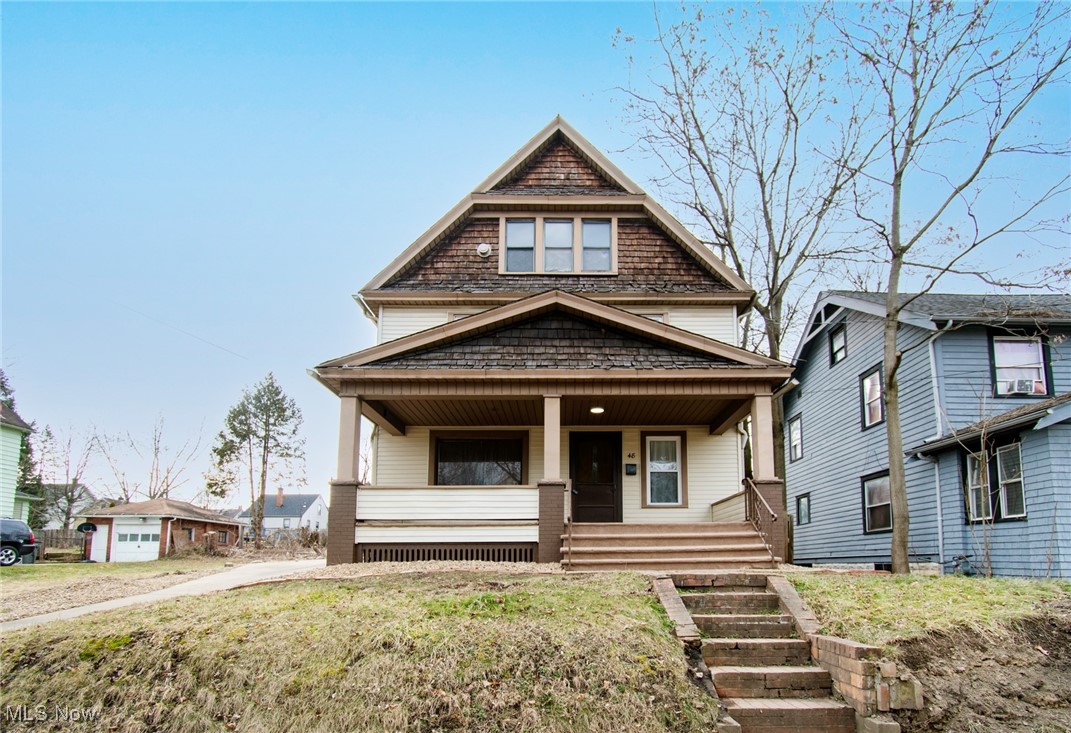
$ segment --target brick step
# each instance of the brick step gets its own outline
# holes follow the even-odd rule
[[[795,629],[790,616],[775,614],[740,614],[730,615],[692,614],[693,621],[706,636],[712,638],[737,638],[766,639],[789,638],[794,636]]]
[[[563,553],[574,560],[583,561],[590,559],[612,559],[643,558],[655,559],[665,556],[693,560],[716,559],[724,557],[746,557],[764,560],[771,559],[766,547],[761,543],[721,546],[689,545],[607,547],[590,547],[573,545],[571,549],[563,547]]]
[[[727,556],[714,559],[696,559],[671,556],[620,558],[581,559],[573,557],[572,561],[563,558],[562,565],[566,570],[639,570],[660,571],[670,573],[679,572],[702,571],[738,570],[775,567],[769,553],[746,556]]]
[[[702,652],[705,663],[709,666],[805,666],[811,662],[809,643],[805,640],[789,638],[757,638],[753,639],[731,638],[708,638],[702,640]]]
[[[713,682],[720,698],[800,698],[827,697],[831,694],[832,678],[825,669],[815,666],[718,666],[709,668]]]
[[[712,614],[736,614],[759,613],[779,609],[779,600],[777,594],[761,591],[733,592],[721,591],[709,593],[688,593],[680,594],[684,605],[691,611]]]
[[[574,536],[578,534],[616,534],[620,535],[635,534],[692,534],[715,535],[725,532],[748,532],[755,533],[755,526],[748,522],[737,522],[715,523],[711,522],[693,523],[661,523],[657,524],[637,523],[582,523],[574,522],[572,526]]]
[[[741,725],[741,733],[854,733],[856,729],[855,714],[853,709],[845,704],[831,699],[793,699],[731,698],[721,700],[729,715]]]
[[[576,533],[572,535],[573,546],[608,547],[632,546],[637,544],[650,545],[684,545],[691,544],[709,546],[762,543],[760,536],[753,530],[749,532],[693,533],[606,533],[602,534]],[[563,546],[569,542],[569,535],[564,533],[561,537]]]
[[[700,574],[672,575],[673,583],[679,588],[693,589],[705,593],[734,592],[750,592],[767,589],[767,578],[766,574],[753,573],[729,572],[717,574]]]

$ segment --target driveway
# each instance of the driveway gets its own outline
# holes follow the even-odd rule
[[[206,594],[272,579],[277,579],[305,571],[325,567],[325,560],[321,558],[310,560],[287,560],[244,564],[207,576],[151,592],[14,620],[0,624],[0,633],[55,621],[72,619],[86,614],[159,601],[182,596]]]

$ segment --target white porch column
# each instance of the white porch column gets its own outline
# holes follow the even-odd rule
[[[754,477],[756,481],[776,478],[774,459],[774,449],[772,406],[772,395],[755,395],[752,401],[751,417],[752,447]]]
[[[336,481],[343,482],[355,482],[359,476],[359,459],[361,435],[361,400],[357,397],[341,396],[339,439]]]
[[[561,412],[561,397],[557,395],[545,395],[544,400],[544,461],[543,482],[560,481]]]

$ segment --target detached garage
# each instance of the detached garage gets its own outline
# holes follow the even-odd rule
[[[157,560],[193,544],[237,545],[241,536],[241,522],[185,502],[168,499],[140,501],[97,510],[85,520],[95,527],[88,539],[88,558],[95,562],[132,562]]]

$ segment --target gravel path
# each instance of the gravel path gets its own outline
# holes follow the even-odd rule
[[[0,622],[44,614],[52,612],[150,592],[221,572],[224,568],[215,567],[204,570],[189,570],[162,572],[154,575],[129,578],[106,576],[73,578],[68,582],[45,588],[40,587],[10,592],[0,584]]]

